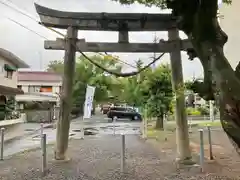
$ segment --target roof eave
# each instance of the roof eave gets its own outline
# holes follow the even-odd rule
[[[12,63],[18,67],[16,68],[27,68],[31,67],[27,64],[17,56],[11,52],[5,49],[0,48],[0,56],[1,56],[6,59]]]

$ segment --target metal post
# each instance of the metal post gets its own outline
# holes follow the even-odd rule
[[[205,171],[204,170],[204,146],[203,133],[203,129],[201,129],[199,130],[200,134],[200,160],[201,172]]]
[[[166,127],[167,123],[167,118],[165,114],[164,113],[163,120],[163,126],[164,136],[164,140],[167,141],[167,131]]]
[[[113,117],[113,133],[115,136],[115,130],[116,132],[115,126],[115,122],[116,124],[117,117]]]
[[[3,160],[4,159],[3,155],[4,157],[4,136],[5,128],[1,128],[1,153],[0,160]]]
[[[210,111],[209,109],[210,113],[209,112],[210,115],[210,119],[213,123],[214,119],[214,109],[213,102],[211,99],[209,102]]]
[[[143,130],[142,137],[143,139],[147,138],[147,131],[146,127],[147,123],[147,111],[145,107],[144,112],[144,116],[142,117],[144,117],[142,121],[142,127],[143,125],[142,130]]]
[[[148,128],[147,124],[148,126],[148,120],[147,115],[145,119],[144,122],[145,120],[144,125],[144,131],[145,137],[143,137],[147,139],[147,131],[148,133],[147,126]]]
[[[147,134],[146,131],[146,123],[147,119],[145,117],[143,120],[143,138],[145,139],[147,135],[145,134]]]
[[[121,136],[121,172],[124,173],[125,167],[125,136],[123,133]]]
[[[190,117],[189,121],[190,119],[189,128],[189,133],[192,133],[192,116],[190,116]]]
[[[83,115],[81,126],[81,139],[84,139],[84,117]]]
[[[44,128],[43,125],[43,123],[41,123],[40,126],[40,134],[42,138]]]
[[[215,159],[213,157],[212,146],[211,133],[211,127],[209,126],[207,126],[208,131],[208,135],[209,147],[209,156],[210,160],[211,160]]]
[[[43,129],[43,123],[41,123],[40,126],[40,138],[41,142],[40,140],[41,146],[42,148],[42,143]]]
[[[143,139],[144,138],[145,138],[144,125],[144,121],[145,123],[144,117],[141,124],[141,131],[142,135],[141,133]]]
[[[42,172],[44,176],[46,173],[47,162],[46,149],[46,145],[47,141],[46,143],[47,138],[46,140],[46,134],[42,134],[41,138],[42,146],[41,144],[42,150]]]

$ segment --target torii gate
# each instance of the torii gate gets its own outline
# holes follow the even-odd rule
[[[60,50],[65,50],[64,65],[63,94],[61,100],[61,109],[60,118],[57,124],[57,146],[56,159],[64,159],[68,144],[68,140],[70,121],[71,94],[72,90],[75,65],[75,52],[79,49],[83,52],[140,52],[144,53],[151,52],[170,52],[172,75],[172,82],[173,90],[181,93],[176,98],[176,111],[177,139],[178,151],[180,160],[190,156],[190,149],[186,153],[185,147],[189,147],[189,139],[185,140],[188,135],[188,128],[185,111],[185,101],[182,87],[183,83],[183,79],[181,57],[181,50],[184,51],[192,47],[190,42],[187,40],[181,40],[176,26],[175,18],[170,15],[172,14],[152,14],[130,13],[92,13],[66,12],[54,10],[35,4],[36,10],[39,15],[42,24],[48,27],[67,29],[67,35],[65,39],[58,39],[55,41],[45,41],[44,45],[45,49]],[[119,36],[118,43],[85,42],[85,39],[77,39],[78,30],[114,31],[119,31]],[[157,43],[129,43],[128,31],[168,31],[169,40]]]

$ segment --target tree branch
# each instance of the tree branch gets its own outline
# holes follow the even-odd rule
[[[90,62],[99,68],[110,74],[114,75],[118,77],[127,77],[134,76],[140,73],[148,68],[153,64],[160,59],[162,58],[165,53],[163,53],[156,58],[152,59],[154,60],[142,68],[137,71],[128,73],[120,73],[109,70],[96,62],[90,58],[84,53],[78,49],[78,50],[82,55],[84,57]]]

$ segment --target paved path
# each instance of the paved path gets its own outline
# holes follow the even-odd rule
[[[84,128],[93,130],[93,131],[97,133],[95,137],[99,137],[107,135],[119,134],[123,133],[128,134],[139,134],[140,132],[140,122],[120,121],[119,121],[115,123],[108,123],[108,121],[101,116],[95,116],[92,118],[84,121]],[[27,124],[29,125],[24,125],[25,129],[31,129],[31,131],[27,131],[28,133],[32,133],[20,138],[11,143],[5,144],[4,153],[5,157],[25,150],[37,147],[40,147],[40,131],[35,131],[41,126],[38,124]],[[81,131],[82,122],[81,118],[80,118],[73,120],[71,123],[70,132],[70,136],[71,138],[80,139],[82,135],[79,131],[80,129]],[[49,128],[45,128],[43,132],[47,135],[47,143],[51,143],[55,142],[56,136],[56,129]]]
[[[21,123],[14,125],[6,130],[5,133],[4,141],[5,143],[9,143],[13,141],[17,140],[29,135],[39,132],[41,127],[40,124],[36,123]],[[43,127],[46,128],[52,125],[50,124],[45,123],[44,125],[43,123]]]
[[[69,179],[70,180],[122,180],[164,180],[207,179],[229,179],[226,177],[221,177],[220,174],[201,174],[198,167],[185,168],[177,170],[174,162],[175,156],[175,152],[169,149],[162,151],[155,149],[148,143],[141,140],[135,135],[130,135],[126,136],[126,170],[124,174],[120,174],[120,136],[107,135],[99,138],[93,137],[84,139],[86,140],[72,140],[70,141],[68,154],[72,161],[60,163],[53,160],[53,147],[49,146],[47,151],[48,153],[48,173],[45,177],[41,177],[41,150],[36,150],[15,155],[7,159],[0,163],[0,179],[3,180],[65,180]]]

